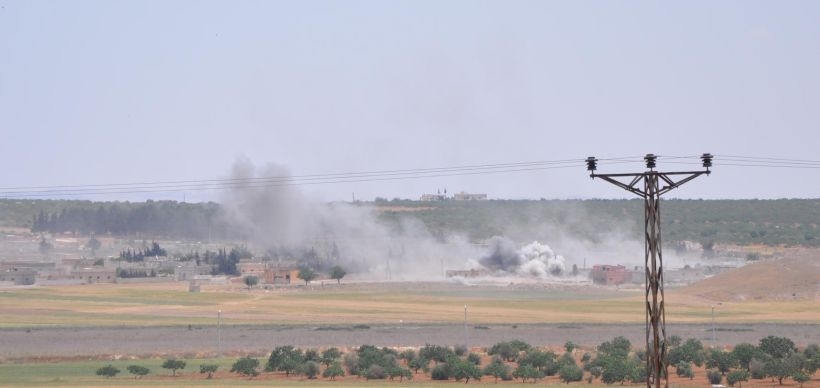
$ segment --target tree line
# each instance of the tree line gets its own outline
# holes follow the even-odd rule
[[[400,231],[405,218],[417,218],[434,234],[443,239],[453,232],[462,233],[477,241],[504,234],[511,225],[555,225],[572,234],[593,242],[601,240],[613,229],[623,230],[639,239],[642,235],[643,203],[639,200],[506,200],[427,202],[403,200],[358,204],[354,206],[372,206],[379,210],[379,222]],[[36,233],[66,233],[166,238],[217,239],[243,238],[241,226],[229,226],[218,203],[183,203],[174,201],[104,202],[53,200],[18,200],[0,199],[0,225],[29,228]],[[708,245],[718,243],[820,246],[820,232],[817,221],[820,217],[820,199],[740,200],[685,200],[669,199],[662,202],[664,239],[669,242],[693,241]],[[419,209],[411,212],[394,210],[397,207]]]
[[[410,379],[419,374],[429,375],[432,380],[451,380],[467,382],[484,378],[507,381],[535,382],[549,376],[557,376],[563,383],[600,381],[605,384],[644,383],[648,377],[646,369],[646,352],[633,349],[629,340],[620,336],[601,344],[592,352],[586,352],[576,359],[576,345],[570,341],[565,343],[563,353],[557,354],[551,350],[538,348],[520,340],[500,342],[485,350],[484,354],[491,356],[489,362],[482,362],[482,355],[470,351],[464,346],[452,347],[428,344],[418,349],[397,350],[392,348],[362,345],[347,354],[334,347],[322,350],[280,346],[273,349],[263,365],[259,359],[248,356],[236,360],[229,372],[252,378],[263,373],[284,373],[285,377],[298,375],[310,380],[322,377],[330,380],[347,375],[368,380],[399,380]],[[761,339],[758,345],[745,343],[736,345],[733,350],[707,349],[696,339],[683,340],[673,335],[669,340],[668,364],[672,366],[679,377],[695,379],[693,365],[707,367],[704,378],[712,384],[726,383],[741,388],[744,381],[769,378],[781,385],[784,379],[791,379],[802,386],[820,367],[820,346],[813,343],[800,352],[789,338],[771,336]],[[185,368],[185,361],[167,359],[162,366],[176,375],[176,370]],[[112,377],[121,372],[110,364],[97,370],[98,375]],[[217,364],[202,364],[199,371],[211,378],[218,368]],[[147,368],[133,365],[128,367],[129,372],[138,377],[148,374]]]

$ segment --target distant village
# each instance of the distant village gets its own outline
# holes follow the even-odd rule
[[[81,238],[61,237],[49,239],[50,253],[38,252],[38,247],[45,239],[37,236],[27,235],[6,235],[3,241],[5,256],[9,256],[10,251],[16,252],[14,259],[0,259],[0,285],[54,285],[110,283],[141,283],[179,281],[189,282],[193,290],[201,284],[228,284],[232,282],[241,283],[244,277],[255,276],[260,284],[283,285],[299,282],[299,270],[294,262],[278,260],[274,262],[251,257],[240,258],[236,265],[237,275],[214,275],[215,265],[200,263],[196,260],[185,260],[177,255],[156,255],[146,256],[140,261],[131,262],[109,253],[115,252],[116,248],[102,249],[96,255]],[[198,243],[164,242],[181,251],[197,248],[217,250],[216,246]],[[118,247],[129,244],[109,237],[107,244]]]
[[[234,274],[218,274],[213,263],[205,263],[176,255],[158,254],[147,255],[139,261],[130,261],[112,254],[124,246],[137,245],[149,246],[146,242],[138,243],[106,237],[107,247],[95,253],[91,250],[85,240],[66,236],[51,238],[51,249],[49,253],[38,252],[38,245],[42,245],[46,238],[30,234],[4,235],[3,244],[4,258],[0,260],[0,286],[53,285],[77,284],[115,283],[189,282],[191,291],[197,291],[200,285],[215,284],[243,284],[245,278],[253,276],[260,285],[282,285],[301,284],[305,281],[299,277],[300,268],[294,258],[272,259],[263,255],[246,255],[236,261]],[[612,286],[627,286],[644,284],[645,272],[642,266],[594,264],[587,268],[574,266],[570,275],[578,279],[588,279],[593,285]],[[666,283],[671,286],[689,284],[735,267],[732,263],[715,263],[707,265],[687,265],[682,268],[668,268],[664,273]],[[486,269],[452,270],[445,271],[444,278],[480,278],[492,276]],[[173,247],[173,251],[218,250],[216,245],[170,241],[163,243]],[[330,280],[326,274],[317,273],[315,280],[320,281]],[[153,243],[159,251],[159,244]],[[8,258],[13,251],[13,258]]]
[[[169,255],[155,243],[157,251],[148,251],[148,242],[104,236],[100,240],[76,237],[72,234],[29,233],[18,230],[14,233],[7,233],[0,238],[0,286],[25,285],[164,282],[172,281],[189,282],[192,291],[196,291],[200,285],[242,283],[245,278],[253,276],[261,285],[279,285],[300,284],[305,281],[299,277],[298,257],[278,257],[274,260],[263,254],[245,254],[233,263],[230,272],[222,271],[212,262],[181,256],[179,252],[204,252],[224,249],[224,245],[175,241],[162,241],[173,253]],[[583,267],[573,266],[571,276],[577,279],[588,279],[592,284],[605,286],[638,285],[645,283],[645,272],[642,266],[592,263],[588,268],[585,261]],[[708,265],[687,265],[682,268],[665,268],[664,277],[668,285],[689,284],[737,266],[736,264],[712,262]],[[450,195],[444,189],[432,194],[422,194],[419,200],[427,202],[452,201],[487,201],[487,194],[460,192]],[[444,278],[479,278],[492,276],[486,269],[474,269],[445,270]],[[138,260],[131,260],[123,255],[144,247],[146,254]],[[317,273],[315,279],[319,281],[328,280],[327,274]]]

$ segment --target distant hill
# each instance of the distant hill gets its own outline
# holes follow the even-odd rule
[[[794,249],[784,257],[780,259],[757,262],[713,276],[680,289],[679,292],[708,299],[718,302],[753,300],[780,300],[809,299],[820,300],[820,249]]]

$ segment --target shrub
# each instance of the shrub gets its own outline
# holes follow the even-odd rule
[[[467,357],[467,361],[474,364],[475,365],[479,365],[481,361],[481,359],[480,355],[473,353],[469,353]]]
[[[568,383],[577,381],[581,381],[583,378],[583,371],[580,367],[573,365],[565,365],[561,367],[558,373],[562,382]]]
[[[320,362],[321,358],[319,353],[317,349],[309,349],[305,351],[303,359],[305,361],[311,361]]]
[[[694,376],[694,372],[691,363],[683,361],[676,365],[676,372],[677,376],[682,377],[686,377],[691,380]]]
[[[248,377],[256,377],[259,373],[257,370],[260,362],[256,359],[248,356],[238,359],[232,366],[230,372],[235,372],[244,375]]]
[[[315,379],[319,375],[320,369],[320,364],[315,361],[306,361],[300,368],[300,372],[304,375],[309,379]]]
[[[444,364],[439,364],[434,367],[431,372],[431,379],[434,380],[449,380],[450,377],[448,369]]]
[[[131,374],[135,375],[135,378],[140,378],[143,376],[147,375],[151,371],[149,369],[143,366],[137,365],[130,365],[126,368]]]
[[[766,373],[765,368],[766,363],[756,358],[752,358],[749,364],[749,369],[751,376],[751,378],[756,379],[762,379],[766,377]]]
[[[115,376],[120,373],[119,369],[110,364],[108,365],[100,368],[96,370],[96,375],[100,376],[104,376],[106,378],[110,378]]]
[[[466,345],[456,345],[454,348],[454,353],[458,356],[460,357],[465,355],[468,351]]]
[[[429,360],[425,358],[419,356],[414,358],[408,362],[408,367],[416,373],[420,370],[426,373],[429,369],[428,364],[429,366]]]
[[[506,381],[510,379],[510,372],[511,368],[503,362],[500,358],[496,357],[490,364],[486,366],[482,373],[486,376],[494,376],[496,383],[499,378]]]
[[[537,369],[531,365],[525,364],[521,365],[513,371],[513,377],[522,379],[522,383],[527,381],[525,380],[532,379],[534,383],[537,379],[544,377],[542,373]]]
[[[365,376],[367,380],[376,379],[386,379],[387,375],[383,367],[377,364],[373,364],[368,367],[366,371]]]
[[[707,378],[710,383],[714,385],[721,384],[723,375],[718,371],[714,370],[711,370],[707,372]]]
[[[730,386],[734,386],[735,383],[739,383],[739,387],[742,386],[741,382],[749,380],[750,374],[748,371],[742,370],[735,370],[728,373],[726,377],[727,382]]]
[[[211,379],[213,375],[217,370],[219,366],[216,364],[201,364],[200,367],[200,373],[202,374],[207,373],[207,379]]]
[[[337,360],[330,365],[326,368],[322,375],[326,378],[330,377],[330,380],[335,380],[335,377],[340,376],[344,376],[344,371],[341,365]]]

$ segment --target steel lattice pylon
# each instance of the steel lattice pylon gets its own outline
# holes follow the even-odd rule
[[[645,277],[647,369],[647,388],[660,388],[662,377],[666,377],[662,386],[668,388],[667,360],[665,316],[665,305],[663,283],[663,262],[661,245],[661,227],[660,196],[701,175],[709,175],[712,162],[712,155],[707,153],[701,156],[705,170],[680,172],[661,172],[655,171],[657,156],[648,153],[644,158],[648,171],[641,173],[611,174],[596,174],[597,159],[593,157],[586,158],[587,166],[591,178],[600,178],[637,195],[644,199],[645,263]],[[628,183],[619,179],[630,178]],[[682,177],[675,182],[675,177]],[[643,183],[642,189],[639,183]]]

